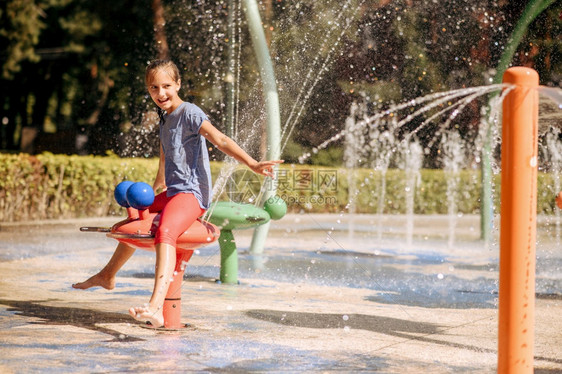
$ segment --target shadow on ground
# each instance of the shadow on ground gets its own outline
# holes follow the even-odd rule
[[[246,312],[248,316],[256,319],[288,326],[297,327],[323,329],[342,329],[347,327],[351,329],[360,329],[397,337],[434,344],[464,349],[479,352],[496,353],[496,350],[489,349],[432,338],[429,336],[437,334],[445,334],[447,330],[460,326],[443,326],[431,323],[412,321],[388,317],[358,314],[335,314],[296,312],[272,310],[251,310]],[[562,360],[536,356],[534,359],[561,364]]]
[[[289,326],[322,329],[343,329],[347,327],[351,329],[359,329],[400,337],[406,337],[411,338],[412,336],[407,334],[420,334],[429,335],[439,333],[444,326],[428,323],[411,321],[387,317],[358,314],[333,314],[296,312],[269,310],[250,310],[246,314],[251,317],[257,319]]]
[[[50,325],[69,325],[104,333],[114,337],[113,341],[125,342],[142,341],[143,339],[125,335],[114,330],[97,325],[100,323],[129,323],[133,320],[128,316],[123,314],[86,309],[69,307],[60,307],[44,305],[36,301],[21,301],[0,299],[0,304],[11,307],[7,311],[12,311],[21,316],[38,318],[44,320],[39,322],[32,322],[34,323]]]

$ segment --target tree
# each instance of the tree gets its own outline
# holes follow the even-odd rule
[[[139,101],[129,97],[141,96],[145,85],[138,72],[144,70],[144,63],[153,56],[154,46],[146,41],[153,35],[150,8],[133,1],[107,1],[91,2],[83,0],[63,0],[23,1],[9,0],[1,15],[3,21],[0,36],[2,45],[6,45],[9,53],[2,57],[2,86],[11,88],[2,93],[1,104],[3,109],[2,121],[8,125],[3,127],[2,148],[15,150],[19,148],[22,137],[22,131],[29,128],[38,134],[38,148],[48,140],[50,150],[73,152],[76,134],[83,133],[89,137],[93,152],[114,148],[116,144],[115,137],[123,124],[129,122],[131,117],[140,118]],[[20,12],[21,4],[25,4],[25,9],[31,16]],[[53,143],[53,131],[59,134]],[[25,57],[19,51],[26,50]],[[36,28],[27,25],[26,20]]]
[[[6,79],[13,78],[15,73],[21,71],[21,63],[26,60],[37,62],[39,58],[35,51],[35,47],[38,43],[40,34],[45,25],[40,19],[46,17],[40,6],[35,1],[27,0],[8,0],[1,5],[0,12],[0,50],[4,51],[2,54],[2,78]]]
[[[0,56],[2,93],[0,97],[0,148],[14,151],[20,149],[23,130],[37,133],[35,149],[74,152],[76,135],[88,138],[88,148],[82,151],[102,154],[109,150],[125,155],[150,155],[157,152],[157,145],[151,143],[150,113],[154,107],[144,89],[144,70],[148,61],[167,54],[182,68],[183,97],[201,106],[219,128],[224,124],[228,70],[228,1],[152,0],[149,4],[130,0],[5,0],[0,6]],[[262,12],[272,15],[266,19],[280,95],[282,124],[285,128],[283,143],[295,143],[295,148],[313,146],[341,131],[351,103],[363,96],[369,97],[371,110],[383,109],[388,103],[402,101],[437,91],[487,84],[512,28],[524,5],[516,2],[481,0],[457,0],[453,2],[398,0],[331,0],[323,1],[303,0],[298,2],[264,1]],[[239,0],[235,0],[236,41],[235,57],[238,61],[236,91],[239,106],[236,112],[240,139],[246,149],[257,149],[260,143],[251,135],[253,126],[263,117],[259,76]],[[554,4],[530,26],[526,39],[517,53],[516,63],[534,66],[541,73],[542,84],[558,85],[561,78],[561,4]],[[466,137],[474,133],[478,109],[475,105],[468,114],[457,122]]]
[[[26,103],[21,94],[22,89],[21,85],[10,84],[16,74],[21,71],[22,62],[29,61],[35,62],[39,60],[34,48],[38,42],[39,36],[45,25],[40,20],[40,16],[44,15],[40,7],[33,1],[20,1],[10,0],[2,3],[0,7],[0,43],[2,72],[0,76],[4,93],[11,92],[0,103],[2,110],[2,124],[0,134],[0,147],[14,149],[16,140],[13,135],[18,124],[16,118],[18,112],[24,113],[23,120],[27,119],[25,111]]]

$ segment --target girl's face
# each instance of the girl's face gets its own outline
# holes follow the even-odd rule
[[[165,111],[169,114],[175,110],[182,102],[178,95],[178,92],[180,88],[180,80],[175,81],[166,69],[158,69],[151,74],[151,78],[148,84],[148,90],[151,97],[158,107]]]

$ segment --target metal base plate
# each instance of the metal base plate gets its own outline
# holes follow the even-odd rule
[[[161,332],[185,331],[187,330],[185,329],[195,330],[194,326],[188,323],[184,323],[178,328],[170,328],[160,327],[156,328],[152,326],[149,322],[145,322],[147,323],[138,325],[143,328]]]
[[[105,227],[80,227],[80,231],[83,232],[104,232],[106,233],[111,232],[111,228]]]

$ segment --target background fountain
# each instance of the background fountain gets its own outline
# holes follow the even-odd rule
[[[448,246],[452,247],[454,243],[455,233],[455,228],[457,220],[457,212],[458,214],[457,203],[461,197],[459,193],[460,173],[464,166],[465,157],[464,152],[465,147],[462,140],[457,132],[452,132],[442,135],[442,145],[443,153],[442,158],[446,175],[447,187],[447,199],[449,222]]]

